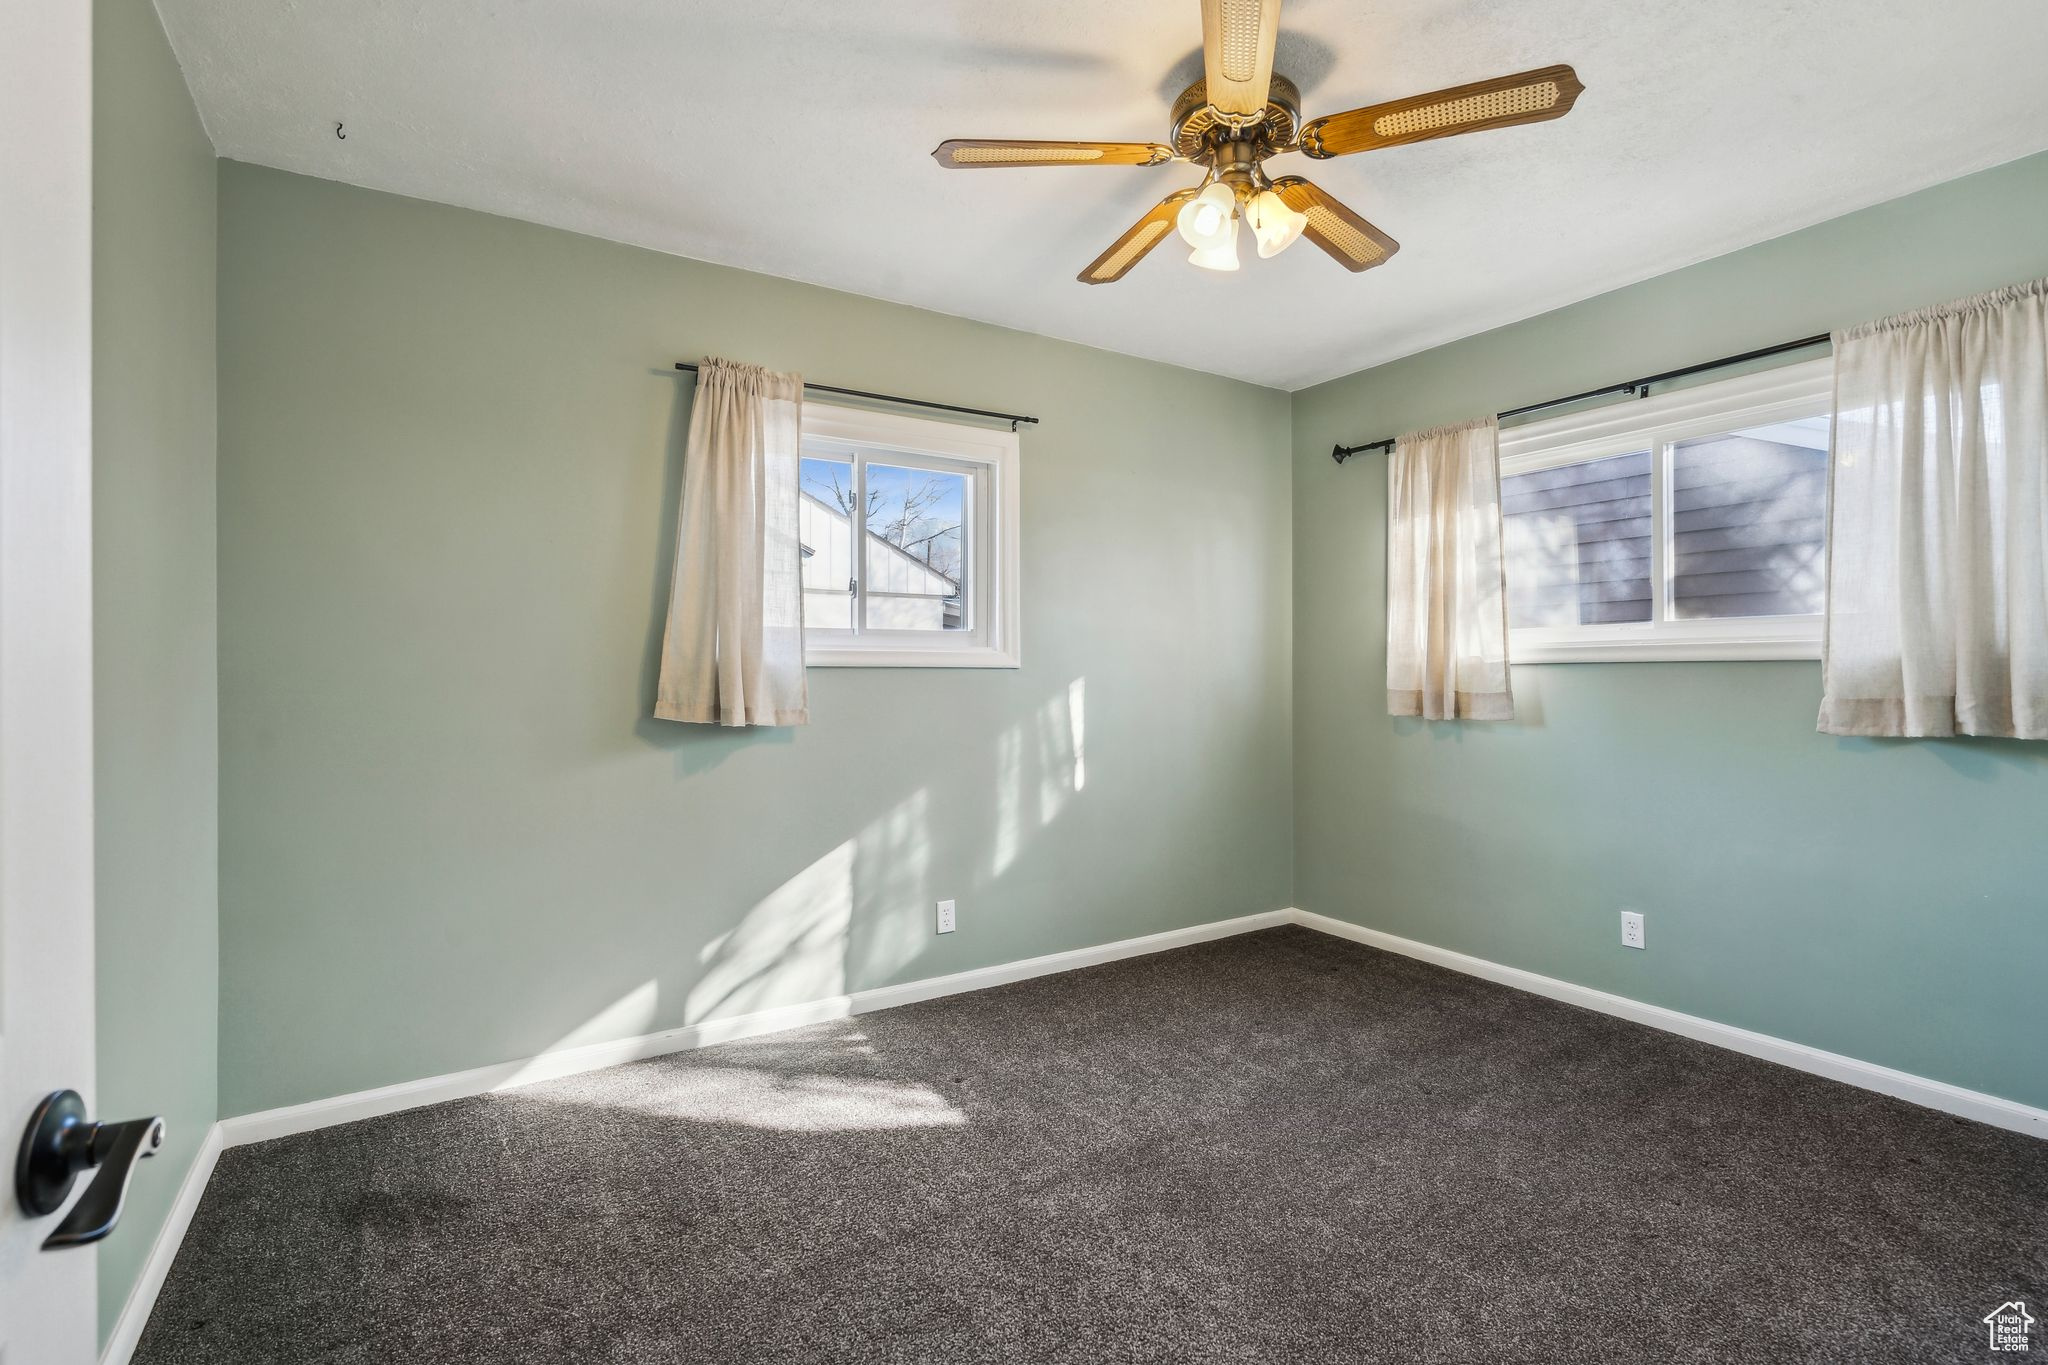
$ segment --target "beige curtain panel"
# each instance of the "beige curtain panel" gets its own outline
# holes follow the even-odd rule
[[[1399,437],[1389,463],[1389,486],[1387,690],[1389,715],[1442,719],[1504,720],[1514,716],[1508,661],[1496,420],[1490,418]]]
[[[799,376],[708,358],[698,370],[687,445],[677,544],[655,713],[660,719],[734,726],[788,726],[808,721],[800,575],[799,510],[802,381]]]
[[[1820,731],[1847,735],[2048,737],[2048,401],[2048,279],[1835,334],[1836,389],[1828,542],[1828,582]]]

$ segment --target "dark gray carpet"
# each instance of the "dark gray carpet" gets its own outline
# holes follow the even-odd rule
[[[2014,1297],[2048,1321],[2048,1145],[1292,927],[232,1150],[223,1156],[135,1359],[141,1365],[544,1362],[1103,1362],[1987,1361],[1985,1339],[1980,1317]]]

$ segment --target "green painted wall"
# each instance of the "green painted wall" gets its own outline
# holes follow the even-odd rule
[[[1436,726],[1382,715],[1384,479],[1379,461],[1332,466],[1330,444],[1436,423],[2048,273],[2048,157],[2032,158],[1289,397],[1092,350],[467,212],[234,164],[221,167],[221,1113],[240,1113],[692,1021],[1294,903],[1421,940],[2035,1104],[2048,1103],[2048,999],[2010,983],[2048,948],[2039,887],[2048,879],[2048,753],[2020,744],[1851,742],[1814,733],[1818,666],[1799,663],[1536,666],[1516,670],[1524,717],[1510,726]],[[709,350],[826,379],[1040,412],[1025,446],[1026,668],[1012,673],[815,670],[811,728],[725,734],[648,720],[689,390],[666,367]],[[1624,905],[1650,914],[1651,950],[1620,949],[1615,915]],[[958,897],[962,931],[932,936],[930,901]]]
[[[216,163],[152,5],[146,0],[97,0],[94,17],[94,497],[98,1115],[116,1119],[157,1112],[167,1119],[167,1147],[137,1172],[119,1233],[99,1247],[102,1336],[123,1304],[216,1109],[217,1003],[217,736],[215,546],[215,297]]]
[[[1329,447],[1492,411],[2048,274],[2048,156],[2036,156],[1294,395],[1296,880],[1301,907],[1455,950],[2037,1105],[2048,1104],[2048,994],[2038,987],[2048,931],[2048,746],[1994,741],[1872,742],[1816,734],[1820,671],[1815,663],[1537,665],[1514,670],[1521,720],[1500,726],[1394,720],[1383,713],[1385,462],[1374,456],[1336,467]],[[1624,906],[1648,913],[1648,950],[1620,948],[1617,915]]]
[[[473,213],[232,163],[221,166],[221,1095],[230,1115],[743,1011],[1274,908],[1290,903],[1290,509],[1287,395],[1050,340]],[[809,728],[734,734],[649,720],[690,388],[668,366],[706,352],[802,371],[823,381],[1040,414],[1023,441],[1024,662],[1019,671],[813,670]],[[932,935],[932,900],[958,897],[959,931]]]

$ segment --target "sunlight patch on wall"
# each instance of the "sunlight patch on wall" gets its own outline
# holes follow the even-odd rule
[[[584,1047],[642,1035],[653,1030],[659,1003],[659,985],[651,979],[599,1011],[557,1040],[499,1084],[503,1086],[516,1086],[559,1073],[559,1068],[548,1063],[551,1056]]]
[[[920,788],[765,897],[732,930],[709,943],[700,955],[705,972],[685,998],[685,1020],[690,1023],[842,997],[857,985],[882,980],[924,949],[929,932],[931,843],[929,790]]]
[[[1078,677],[1070,683],[1067,693],[1067,707],[1072,763],[1072,791],[1079,794],[1086,786],[1085,739],[1085,677]]]
[[[856,985],[869,985],[886,979],[926,948],[931,934],[931,868],[930,791],[921,788],[867,826],[857,838],[854,871],[854,906],[860,930]]]
[[[997,736],[997,815],[992,872],[999,877],[1013,865],[1032,835],[1055,820],[1073,796],[1085,789],[1086,677],[1077,677],[1032,713]],[[1036,823],[1027,826],[1026,806],[1032,795],[1036,798]]]
[[[1023,834],[1020,816],[1020,777],[1023,761],[1023,741],[1020,729],[1012,726],[999,735],[997,749],[997,821],[992,870],[998,877],[1007,871],[1021,851]]]
[[[753,907],[734,929],[706,948],[706,971],[685,997],[685,1019],[689,1023],[840,996],[846,991],[845,953],[853,908],[853,872],[857,841],[848,839],[809,865]]]

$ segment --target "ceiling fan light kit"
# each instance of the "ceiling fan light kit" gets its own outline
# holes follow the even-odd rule
[[[1191,252],[1189,258],[1191,264],[1207,270],[1226,272],[1236,272],[1240,267],[1234,231],[1225,244],[1209,248],[1199,248]]]
[[[1176,227],[1181,237],[1193,250],[1190,260],[1196,265],[1211,269],[1236,270],[1237,202],[1230,188],[1219,182],[1211,182],[1180,207],[1176,217]],[[1226,266],[1220,262],[1227,251],[1229,262]]]
[[[932,153],[943,167],[962,169],[1032,166],[1195,164],[1208,171],[1201,185],[1169,193],[1078,275],[1083,284],[1107,284],[1122,278],[1173,229],[1191,248],[1190,263],[1209,270],[1237,271],[1239,221],[1252,230],[1260,258],[1275,256],[1303,235],[1349,271],[1359,272],[1383,263],[1400,249],[1393,239],[1303,177],[1268,178],[1263,162],[1288,151],[1324,159],[1413,142],[1563,117],[1584,88],[1569,65],[1548,67],[1301,121],[1299,92],[1290,80],[1271,71],[1281,0],[1202,0],[1205,76],[1181,93],[1172,108],[1170,144],[1058,142],[1027,140],[948,140]]]
[[[1255,235],[1259,257],[1268,258],[1280,254],[1301,235],[1308,217],[1288,206],[1276,191],[1269,187],[1256,194],[1247,204],[1246,218]]]

